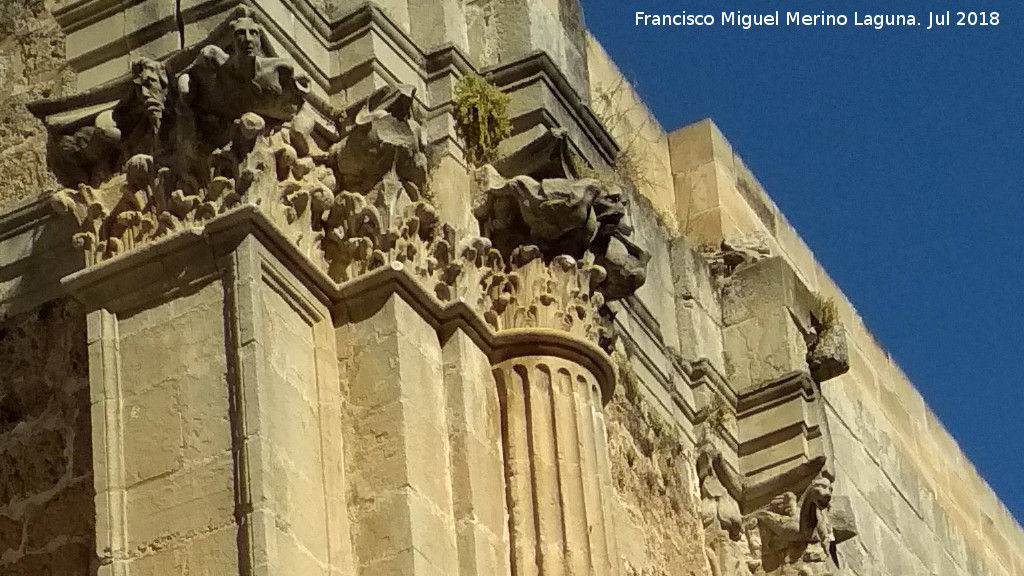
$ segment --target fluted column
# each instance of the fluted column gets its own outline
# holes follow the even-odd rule
[[[499,395],[513,576],[573,576],[614,574],[616,553],[609,514],[610,479],[602,409],[602,392],[592,371],[573,360],[555,356],[531,355],[507,359],[494,366]]]

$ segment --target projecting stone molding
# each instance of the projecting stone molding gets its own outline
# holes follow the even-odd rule
[[[14,29],[11,65],[0,70],[37,91],[0,93],[0,115],[17,107],[17,129],[0,132],[0,172],[38,170],[31,199],[0,211],[0,456],[16,464],[0,474],[0,572],[68,574],[433,575],[784,576],[888,573],[1013,576],[1014,555],[983,552],[1020,540],[988,502],[951,441],[902,377],[712,123],[702,121],[667,135],[583,26],[577,1],[351,1],[59,0],[0,10],[0,30]],[[490,165],[469,165],[456,112],[458,80],[476,72],[507,95],[511,135],[497,145]],[[985,525],[972,529],[970,506],[984,506]],[[96,522],[60,523],[67,510],[84,519],[91,508]],[[3,28],[10,13],[34,25]],[[9,147],[11,133],[29,140]]]

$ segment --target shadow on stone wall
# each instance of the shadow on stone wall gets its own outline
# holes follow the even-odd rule
[[[50,302],[36,309],[10,318],[0,324],[0,574],[7,576],[54,574],[84,576],[94,573],[94,518],[90,417],[87,372],[85,315],[66,302]]]

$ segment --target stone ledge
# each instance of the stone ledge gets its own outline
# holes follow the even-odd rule
[[[63,224],[52,213],[45,198],[20,201],[4,210],[0,210],[0,318],[16,315],[60,296],[59,277],[81,267],[82,263],[69,243],[58,240],[58,234],[51,238],[46,233],[47,228],[63,229]]]
[[[219,275],[214,263],[232,251],[245,237],[254,236],[297,277],[301,279],[319,300],[336,313],[349,315],[354,302],[381,301],[393,294],[398,294],[415,309],[446,339],[457,329],[465,331],[488,355],[493,363],[525,355],[549,355],[572,360],[591,370],[597,379],[605,402],[610,401],[616,376],[609,357],[595,345],[553,329],[528,329],[516,328],[494,331],[479,314],[463,301],[444,303],[425,291],[402,264],[396,262],[344,283],[336,283],[305,257],[256,206],[242,206],[208,221],[203,230],[186,230],[65,277],[61,285],[90,311],[100,306],[113,311],[128,310],[142,302],[180,286],[181,279],[199,283],[208,281]],[[125,285],[124,274],[132,277],[158,275],[172,280],[143,286],[133,292]],[[179,272],[197,264],[199,269],[184,277]],[[111,290],[123,288],[112,297]],[[204,259],[196,260],[197,251]]]

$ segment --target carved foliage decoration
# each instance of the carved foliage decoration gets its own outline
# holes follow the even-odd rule
[[[528,242],[502,253],[488,238],[461,236],[441,218],[425,196],[427,169],[425,138],[413,114],[414,90],[407,86],[383,89],[369,97],[350,123],[334,122],[338,137],[326,139],[314,123],[308,81],[293,65],[271,53],[264,33],[244,7],[226,27],[231,33],[231,45],[206,45],[191,63],[174,76],[159,62],[141,61],[131,67],[132,90],[107,114],[94,117],[89,125],[54,139],[85,144],[57,152],[56,164],[90,163],[87,148],[120,171],[64,172],[64,180],[74,185],[53,195],[52,206],[73,217],[78,227],[72,239],[90,266],[183,230],[202,228],[206,222],[241,205],[257,206],[303,253],[340,284],[398,262],[440,302],[462,301],[476,309],[495,330],[530,327],[559,329],[596,341],[607,338],[606,320],[597,313],[605,301],[597,288],[608,276],[590,252],[546,258],[539,247]]]
[[[332,205],[320,218],[324,226],[323,255],[328,272],[336,281],[346,281],[393,262],[401,263],[441,302],[464,302],[475,308],[495,330],[515,328],[552,328],[566,331],[583,338],[598,340],[607,335],[607,325],[597,312],[604,299],[593,287],[603,279],[604,269],[586,260],[577,261],[565,255],[546,264],[536,245],[517,248],[507,261],[487,238],[469,236],[458,239],[453,228],[442,222],[432,206],[421,200],[407,204],[388,227],[384,225],[381,212],[362,195],[344,192],[336,195]]]
[[[565,330],[581,337],[598,340],[609,336],[607,323],[598,313],[604,302],[603,296],[596,289],[605,277],[605,270],[588,259],[577,260],[561,254],[548,264],[544,262],[539,247],[525,246],[516,249],[511,255],[507,273],[499,275],[490,283],[491,289],[488,295],[489,310],[485,317],[497,329],[507,328],[546,327]]]

